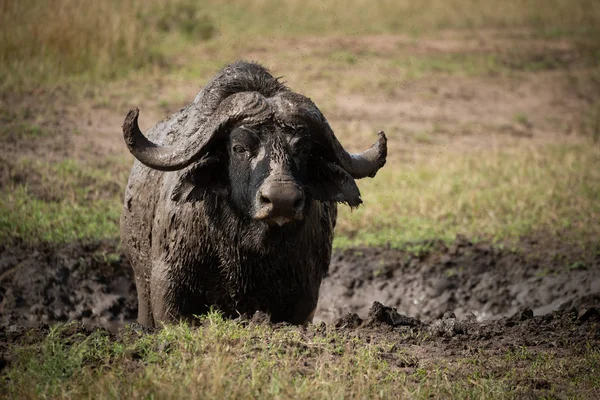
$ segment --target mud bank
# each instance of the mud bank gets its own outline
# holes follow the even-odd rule
[[[374,301],[395,308],[400,314],[425,322],[432,322],[452,313],[460,320],[481,321],[510,317],[527,308],[536,316],[548,314],[557,310],[582,310],[600,306],[600,255],[592,253],[584,254],[570,248],[561,248],[534,241],[523,242],[518,250],[506,249],[486,243],[473,243],[462,237],[450,245],[439,242],[420,243],[409,250],[374,248],[349,249],[334,252],[329,275],[323,283],[315,321],[331,324],[349,313],[365,319]],[[92,243],[74,243],[58,246],[46,244],[33,248],[22,245],[0,248],[0,325],[31,326],[76,320],[89,327],[103,327],[114,331],[126,323],[134,322],[137,314],[137,302],[132,271],[128,263],[118,250],[116,240]]]

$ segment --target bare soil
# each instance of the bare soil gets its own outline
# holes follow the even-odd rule
[[[485,242],[474,243],[462,236],[449,246],[441,242],[418,243],[419,252],[392,249],[372,248],[351,249],[334,254],[328,278],[322,284],[320,301],[316,315],[319,320],[330,322],[349,311],[364,316],[374,300],[393,307],[406,315],[428,321],[440,318],[449,311],[461,318],[475,317],[479,321],[511,316],[528,307],[536,315],[543,315],[559,309],[600,306],[600,255],[591,251],[585,252],[566,244],[533,239],[522,240],[518,246],[507,249]]]
[[[413,245],[409,250],[374,248],[349,249],[334,252],[329,275],[322,284],[321,297],[314,322],[332,323],[350,312],[365,319],[374,301],[397,309],[401,314],[429,323],[451,312],[460,319],[483,321],[513,316],[524,309],[530,309],[533,315],[545,315],[557,310],[573,309],[582,310],[600,306],[600,253],[582,252],[569,246],[562,248],[534,240],[523,241],[518,250],[506,249],[486,242],[474,243],[461,236],[449,246],[441,242],[426,242]],[[117,240],[91,243],[74,243],[63,245],[43,245],[32,248],[16,245],[0,249],[0,326],[16,325],[33,326],[38,324],[77,320],[90,327],[103,327],[114,331],[128,322],[134,322],[137,315],[137,303],[132,270],[125,258],[118,253]]]
[[[122,256],[115,253],[117,241],[93,243],[76,243],[58,246],[42,245],[34,248],[11,246],[1,250],[0,257],[0,324],[29,326],[77,320],[90,327],[99,326],[113,330],[127,322],[133,322],[137,317],[137,300],[132,269]]]

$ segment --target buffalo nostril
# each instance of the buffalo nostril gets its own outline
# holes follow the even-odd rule
[[[293,204],[293,208],[296,210],[300,210],[303,207],[304,201],[303,197],[299,197],[301,198],[296,199]]]
[[[266,205],[271,204],[271,203],[270,199],[264,196],[265,195],[260,195],[260,201],[261,203]]]

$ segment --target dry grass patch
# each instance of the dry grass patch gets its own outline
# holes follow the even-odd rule
[[[539,0],[509,0],[500,4],[467,0],[384,1],[371,4],[360,0],[348,2],[294,1],[284,3],[272,0],[235,1],[226,3],[210,0],[198,3],[190,0],[110,0],[99,2],[75,0],[40,1],[25,0],[16,2],[6,1],[0,4],[0,74],[0,86],[16,88],[33,87],[40,83],[52,86],[61,83],[65,77],[72,77],[79,85],[91,80],[118,77],[142,68],[163,70],[180,62],[182,53],[189,52],[191,44],[219,37],[212,59],[238,43],[251,43],[259,38],[268,42],[272,37],[324,34],[351,34],[406,33],[417,34],[445,29],[528,28],[553,37],[572,36],[585,37],[595,33],[600,23],[600,5],[595,1]],[[347,53],[334,54],[331,59],[350,64],[356,61],[355,55]],[[441,65],[430,64],[429,68],[445,70],[454,66],[445,62]]]
[[[40,82],[50,86],[63,83],[65,76],[74,77],[79,84],[98,79],[114,78],[146,66],[164,67],[166,50],[158,45],[174,36],[182,40],[202,40],[212,36],[213,26],[192,2],[179,0],[161,0],[145,1],[137,0],[89,2],[80,0],[41,1],[25,0],[16,2],[9,1],[0,3],[0,42],[4,43],[0,49],[0,86],[27,89]]]

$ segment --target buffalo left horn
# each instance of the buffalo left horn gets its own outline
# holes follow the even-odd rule
[[[147,166],[151,168],[163,171],[173,171],[183,169],[201,158],[207,151],[207,145],[218,136],[225,133],[236,123],[242,120],[259,121],[264,119],[270,114],[270,108],[265,98],[257,92],[241,92],[232,95],[223,100],[217,109],[203,126],[186,141],[172,145],[157,145],[146,138],[139,128],[138,123],[139,109],[135,108],[129,111],[123,125],[123,134],[126,145],[135,158]]]

